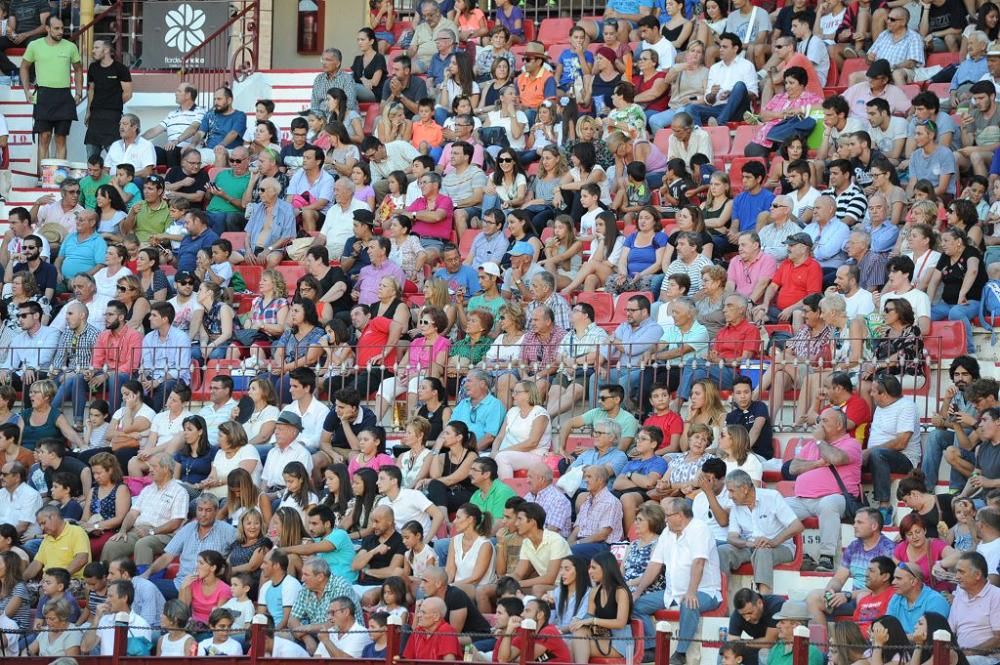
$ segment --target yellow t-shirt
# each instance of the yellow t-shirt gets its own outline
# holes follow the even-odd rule
[[[66,523],[62,534],[57,538],[48,535],[44,537],[37,555],[35,559],[43,565],[43,569],[54,568],[68,568],[73,559],[79,554],[86,553],[88,563],[91,559],[91,551],[90,542],[87,534],[82,527]],[[83,565],[73,576],[79,579],[83,577]]]
[[[571,554],[567,541],[560,535],[552,530],[544,529],[541,543],[537,548],[529,538],[524,538],[521,545],[520,554],[520,560],[527,560],[533,567],[537,575],[543,575],[547,569],[551,561],[562,559]]]

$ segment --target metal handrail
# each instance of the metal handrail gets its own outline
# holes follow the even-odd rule
[[[246,6],[232,16],[201,43],[182,56],[179,75],[183,81],[193,72],[197,73],[199,68],[189,64],[194,57],[203,56],[212,48],[217,48],[221,44],[227,48],[230,37],[240,39],[240,44],[231,52],[227,69],[233,81],[241,81],[254,72],[257,66],[257,54],[259,43],[260,0],[246,0]],[[206,75],[220,75],[228,72],[209,68],[199,72]],[[232,27],[241,23],[241,29],[237,35],[232,35]],[[206,90],[206,86],[198,86],[200,90]]]

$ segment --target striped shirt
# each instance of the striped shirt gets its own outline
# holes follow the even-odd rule
[[[236,538],[236,529],[226,521],[215,521],[206,535],[201,537],[197,520],[192,520],[177,530],[165,547],[165,553],[179,557],[179,567],[178,572],[174,580],[175,586],[179,589],[185,578],[189,575],[194,574],[199,553],[207,550],[211,550],[224,554],[228,553]]]
[[[852,182],[844,191],[838,194],[832,188],[824,190],[821,194],[833,197],[836,201],[836,216],[850,225],[849,218],[853,218],[854,222],[862,220],[866,214],[868,205],[866,197],[862,189]]]
[[[52,361],[51,367],[55,370],[86,368],[91,366],[93,350],[95,348],[99,331],[92,325],[88,324],[83,332],[78,335],[73,330],[66,330],[61,333],[58,343],[58,347]]]
[[[196,123],[200,124],[201,121],[206,112],[206,108],[196,105],[189,110],[185,110],[180,107],[169,113],[159,124],[166,132],[168,142],[175,141],[187,128]]]

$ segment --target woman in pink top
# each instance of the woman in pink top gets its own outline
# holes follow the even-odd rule
[[[445,312],[437,307],[425,307],[419,318],[418,329],[422,335],[412,342],[396,370],[396,376],[387,378],[379,386],[375,407],[375,411],[381,423],[398,395],[406,394],[409,414],[415,412],[417,391],[421,380],[428,376],[443,377],[451,341],[442,334],[448,327],[448,318]]]
[[[375,426],[366,428],[360,431],[357,436],[359,451],[358,455],[351,460],[348,465],[348,471],[351,477],[360,469],[367,468],[377,472],[384,466],[396,466],[395,459],[385,452],[385,441],[386,437],[384,428]]]
[[[944,541],[938,538],[928,538],[928,525],[922,516],[912,511],[902,519],[899,528],[901,540],[896,546],[893,553],[893,558],[898,562],[907,562],[917,566],[922,570],[926,584],[938,592],[949,592],[954,589],[954,584],[934,578],[931,574],[934,565],[942,559],[959,554]]]
[[[179,590],[179,599],[191,609],[192,618],[207,625],[212,610],[225,604],[232,596],[230,586],[220,579],[228,575],[228,565],[222,554],[213,550],[204,550],[198,556],[194,574],[185,578]]]

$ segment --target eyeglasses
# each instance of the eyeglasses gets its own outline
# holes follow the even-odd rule
[[[248,160],[244,159],[230,158],[230,162],[234,164],[242,163]]]
[[[514,159],[506,157],[502,158],[498,158],[497,161],[499,163],[513,163]]]
[[[191,280],[181,280],[183,281],[178,281],[175,283],[179,286],[193,286],[194,282]]]

